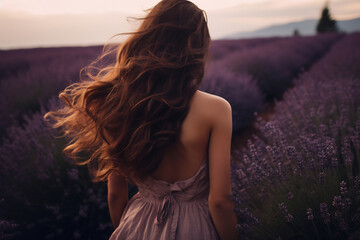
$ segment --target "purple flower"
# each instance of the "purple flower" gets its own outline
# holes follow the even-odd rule
[[[354,186],[355,196],[359,202],[360,198],[360,177],[358,176],[357,175],[354,179]]]
[[[340,192],[343,197],[346,195],[347,195],[348,192],[347,187],[345,181],[342,181],[340,184]]]
[[[344,205],[343,204],[341,196],[334,196],[332,205],[333,205],[334,208],[340,208]]]
[[[320,172],[319,175],[319,182],[320,184],[324,184],[324,181],[326,174],[325,172]]]
[[[281,202],[280,204],[279,202],[279,206],[280,210],[285,218],[286,221],[290,223],[291,222],[293,221],[293,216],[290,214],[289,213],[287,208],[284,203],[285,202]]]
[[[247,149],[241,151],[248,156],[246,163],[241,160],[241,171],[237,174],[243,183],[244,176],[249,180],[247,184],[243,184],[239,195],[244,195],[241,202],[240,207],[248,207],[256,211],[257,206],[263,207],[264,213],[258,212],[260,224],[267,224],[260,220],[269,215],[269,209],[266,213],[266,206],[279,199],[291,199],[293,194],[297,196],[300,193],[312,202],[320,204],[321,221],[327,225],[331,224],[332,219],[337,220],[332,224],[337,224],[339,229],[350,232],[358,222],[356,214],[350,212],[356,205],[360,198],[360,179],[353,167],[359,165],[360,119],[360,70],[359,66],[360,58],[360,45],[355,43],[360,40],[360,34],[347,35],[333,47],[326,56],[312,66],[308,72],[302,74],[295,82],[295,87],[284,93],[283,100],[275,102],[274,113],[268,122],[259,117],[255,125],[258,139],[250,142]],[[293,205],[286,206],[284,202],[280,201],[279,208],[286,222],[293,222],[296,215],[292,216],[289,212],[297,212],[301,209],[306,213],[309,220],[316,218],[317,211],[301,203],[297,203],[295,211]],[[327,227],[314,220],[315,227],[319,230],[320,238],[326,238]],[[344,181],[337,185],[331,184],[337,179],[349,179],[353,184]],[[239,63],[233,63],[233,70],[243,69]],[[333,196],[328,193],[340,191],[338,196]],[[329,210],[326,202],[333,204]],[[331,235],[337,230],[330,228]]]
[[[314,216],[311,208],[308,208],[306,214],[307,212],[307,216],[308,220],[313,220],[314,218]]]
[[[339,219],[342,218],[343,214],[343,212],[345,205],[341,196],[334,196],[332,206],[333,204],[333,206],[335,210],[335,211],[334,215],[335,219]]]
[[[347,167],[348,167],[352,166],[353,158],[353,154],[351,150],[350,140],[351,142],[351,140],[349,136],[346,136],[344,139],[341,150],[343,158],[345,159],[345,163]]]
[[[288,200],[290,200],[294,198],[293,194],[290,192],[288,192],[287,197]]]
[[[294,146],[288,146],[287,148],[287,152],[289,160],[295,163],[297,163],[300,171],[300,175],[301,175],[305,168],[304,162],[300,155],[297,152]]]
[[[330,216],[327,205],[326,203],[320,203],[320,210],[321,216],[325,224],[329,224],[330,222]]]

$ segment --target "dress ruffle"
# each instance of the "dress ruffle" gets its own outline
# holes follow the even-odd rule
[[[205,239],[219,239],[211,219],[208,204],[209,184],[208,167],[208,162],[206,159],[202,165],[194,176],[188,179],[171,183],[149,177],[141,183],[137,183],[139,192],[130,199],[125,208],[120,223],[111,236],[110,240],[130,239],[137,240],[149,239],[172,240],[189,240],[194,239],[198,240]]]

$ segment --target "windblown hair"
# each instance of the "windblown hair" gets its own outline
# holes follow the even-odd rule
[[[58,96],[65,104],[63,108],[46,113],[45,118],[53,120],[53,127],[61,129],[69,141],[64,149],[64,153],[75,160],[79,164],[88,165],[93,175],[95,181],[106,180],[110,173],[115,171],[130,179],[145,177],[152,172],[159,166],[165,149],[178,138],[181,130],[182,123],[188,112],[191,99],[201,83],[204,73],[204,67],[207,56],[210,39],[206,16],[203,11],[190,2],[183,0],[161,0],[147,15],[137,31],[132,33],[116,50],[116,63],[97,70],[95,62],[82,70],[86,73],[86,78],[69,86]],[[86,159],[79,158],[84,153],[88,154]],[[104,50],[103,56],[107,55]]]

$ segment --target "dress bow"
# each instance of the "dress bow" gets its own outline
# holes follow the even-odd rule
[[[163,197],[162,204],[157,216],[156,221],[157,224],[161,224],[167,217],[171,208],[172,202],[173,202],[173,198],[171,194],[171,192]]]

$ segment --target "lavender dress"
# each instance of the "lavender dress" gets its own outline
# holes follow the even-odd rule
[[[209,181],[208,168],[208,162],[206,159],[202,165],[194,176],[188,179],[176,182],[171,184],[164,181],[148,177],[146,181],[138,184],[139,192],[130,199],[126,206],[121,220],[119,225],[110,237],[110,240],[129,239],[137,239],[141,240],[145,239],[178,240],[189,240],[194,239],[198,240],[207,239],[205,240],[219,239],[216,231],[211,219],[208,206]]]

